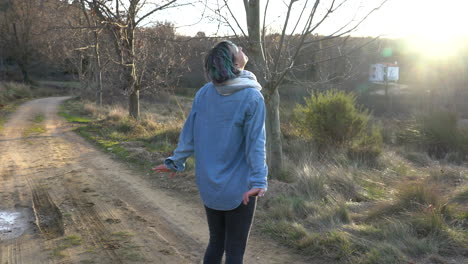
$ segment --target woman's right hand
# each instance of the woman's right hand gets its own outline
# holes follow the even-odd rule
[[[154,171],[160,173],[167,173],[172,172],[170,176],[171,178],[175,176],[176,172],[173,172],[171,169],[167,168],[168,167],[164,164],[162,164],[157,166],[151,169]]]
[[[247,205],[249,201],[249,197],[252,196],[254,196],[263,197],[266,191],[265,189],[259,188],[254,188],[248,191],[243,194],[243,201],[244,205]]]

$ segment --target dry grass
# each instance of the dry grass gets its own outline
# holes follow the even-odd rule
[[[260,218],[266,219],[262,226],[265,231],[279,240],[305,254],[336,263],[406,263],[421,259],[436,258],[443,261],[452,257],[459,258],[466,254],[462,247],[468,242],[468,233],[463,230],[467,223],[467,210],[462,204],[467,202],[467,189],[462,187],[465,183],[465,168],[453,166],[435,166],[431,160],[428,166],[421,166],[402,157],[399,151],[387,151],[380,158],[378,167],[369,167],[355,166],[353,162],[348,162],[338,155],[324,159],[311,155],[296,162],[292,174],[292,180],[290,184],[281,183],[282,187],[278,190],[277,183],[273,181],[273,190],[281,194],[269,198],[260,214]],[[453,190],[458,190],[454,195]]]
[[[29,98],[33,96],[30,86],[25,84],[20,83],[6,82],[8,83],[2,82],[0,82],[0,104],[5,104],[11,102],[12,100],[16,100],[25,98]]]
[[[267,197],[260,201],[256,220],[261,229],[279,241],[303,253],[335,263],[407,263],[429,258],[442,260],[453,257],[458,258],[463,255],[463,247],[467,242],[466,224],[467,215],[465,205],[467,201],[466,168],[461,166],[443,165],[414,150],[409,155],[407,150],[388,145],[374,166],[369,166],[364,162],[349,160],[347,154],[339,151],[319,156],[314,153],[314,147],[301,141],[293,132],[285,134],[286,168],[280,180],[271,180]],[[95,119],[81,133],[102,145],[106,149],[111,148],[113,153],[120,153],[125,160],[149,160],[152,165],[171,152],[175,147],[184,118],[190,107],[190,100],[181,99],[179,104],[160,103],[143,105],[141,119],[136,121],[129,118],[125,107],[97,107],[92,104],[85,104],[82,111]],[[193,165],[188,165],[189,169],[193,169]],[[292,128],[282,127],[287,130]]]

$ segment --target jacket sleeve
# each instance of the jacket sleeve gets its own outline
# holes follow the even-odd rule
[[[183,171],[185,168],[185,162],[187,158],[191,156],[194,152],[194,124],[196,117],[196,112],[195,99],[190,113],[186,120],[178,140],[178,146],[174,151],[173,155],[165,160],[165,166],[174,171]]]
[[[250,168],[250,188],[258,188],[267,189],[267,177],[268,171],[266,163],[266,152],[265,145],[266,141],[265,122],[265,106],[263,98],[260,94],[256,99],[252,101],[247,109],[245,122],[244,125],[244,129],[246,144],[246,155],[248,164]]]

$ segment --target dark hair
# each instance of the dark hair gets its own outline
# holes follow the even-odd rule
[[[205,58],[204,65],[205,76],[207,80],[217,84],[221,83],[238,76],[241,71],[234,66],[234,55],[230,47],[236,47],[236,45],[230,41],[225,40],[220,42],[213,47],[208,53]]]

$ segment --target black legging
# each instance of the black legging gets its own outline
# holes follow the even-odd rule
[[[228,211],[222,211],[210,209],[205,206],[210,234],[210,240],[204,256],[204,264],[220,264],[225,250],[226,252],[226,264],[243,264],[243,258],[255,210],[257,197],[250,197],[249,203],[246,205],[242,204],[235,209]]]

